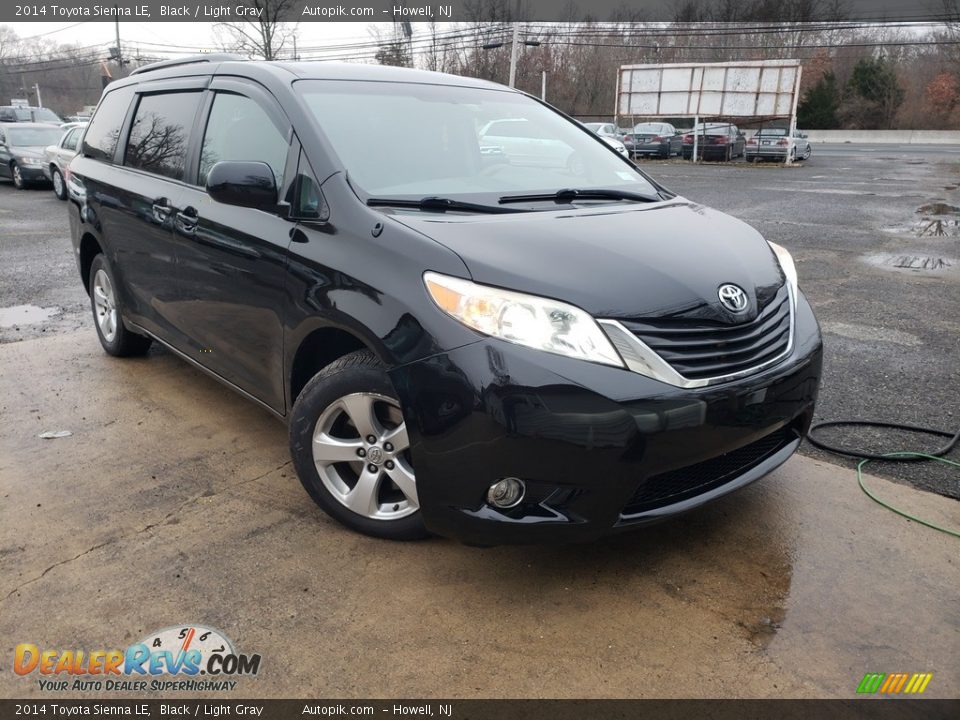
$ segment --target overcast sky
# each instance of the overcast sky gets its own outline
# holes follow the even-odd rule
[[[181,46],[217,47],[212,30],[213,22],[120,22],[121,45],[144,43],[158,43]],[[113,41],[115,36],[114,22],[50,23],[17,22],[8,24],[22,37],[43,36],[51,41],[87,45]],[[388,31],[392,28],[392,23],[307,22],[300,24],[297,31],[298,45],[303,46],[326,44],[332,42],[369,42],[371,38],[370,29],[376,24]]]

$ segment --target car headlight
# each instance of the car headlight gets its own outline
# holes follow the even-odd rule
[[[424,276],[424,283],[432,299],[446,313],[471,328],[485,334],[528,347],[584,360],[620,367],[624,367],[624,363],[611,343],[592,317],[581,309],[558,301],[477,284],[463,279],[427,272]]]
[[[44,162],[42,158],[34,157],[23,157],[21,160],[22,164],[28,166],[42,166]]]
[[[793,302],[795,306],[798,292],[798,278],[794,261],[790,253],[783,247],[773,242],[767,241],[776,256],[788,284],[792,292]]]

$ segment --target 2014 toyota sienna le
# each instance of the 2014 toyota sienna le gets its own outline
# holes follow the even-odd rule
[[[586,540],[689,510],[756,480],[788,459],[809,427],[821,373],[821,335],[788,253],[736,219],[678,196],[651,179],[580,124],[534,98],[489,82],[412,70],[363,65],[257,62],[210,55],[146,66],[107,88],[68,173],[72,240],[103,348],[113,356],[140,355],[156,341],[288,422],[292,459],[306,491],[327,513],[353,529],[384,538],[413,539],[431,532],[479,545]]]

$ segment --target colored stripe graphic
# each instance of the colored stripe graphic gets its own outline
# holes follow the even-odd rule
[[[856,693],[864,693],[871,694],[877,692],[881,683],[885,679],[885,674],[881,673],[866,673],[857,689]]]
[[[855,691],[859,694],[871,694],[875,693],[892,694],[919,694],[924,692],[932,677],[932,673],[866,673]]]

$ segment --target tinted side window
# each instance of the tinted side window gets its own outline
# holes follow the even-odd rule
[[[200,101],[201,92],[160,93],[141,96],[134,117],[126,147],[124,165],[180,180],[183,174],[190,133]]]
[[[274,174],[279,188],[282,184],[288,148],[287,138],[276,127],[258,103],[242,95],[220,92],[215,95],[207,124],[201,152],[199,175],[199,184],[204,186],[209,169],[219,161],[258,161],[268,163]]]
[[[298,174],[294,183],[290,188],[293,195],[292,210],[292,216],[299,219],[317,220],[326,221],[329,217],[329,209],[317,183],[313,172],[302,151],[299,157]]]
[[[133,86],[128,86],[110,92],[103,98],[88,127],[82,146],[83,155],[108,162],[112,161],[124,119],[134,92]]]

